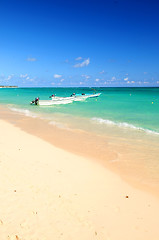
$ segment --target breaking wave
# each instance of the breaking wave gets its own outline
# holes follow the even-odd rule
[[[36,118],[37,116],[37,115],[26,109],[15,108],[13,107],[9,107],[9,109],[15,112],[17,112],[23,114],[28,117]]]
[[[159,135],[159,132],[154,131],[140,127],[137,127],[132,124],[131,124],[124,122],[115,122],[110,120],[99,118],[92,118],[91,120],[99,124],[103,124],[119,127],[124,128],[128,128],[140,131],[142,131],[149,134]]]
[[[43,116],[37,115],[26,109],[15,108],[13,107],[9,107],[10,110],[16,112],[20,113],[28,117],[37,118],[39,118],[45,120],[49,120],[49,124],[52,125],[53,125],[59,128],[64,129],[70,130],[70,128],[69,128],[63,124],[59,122],[51,120],[47,116]]]

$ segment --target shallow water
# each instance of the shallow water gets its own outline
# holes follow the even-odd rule
[[[102,163],[108,166],[122,175],[122,177],[127,178],[134,183],[144,186],[148,186],[156,192],[159,187],[159,88],[98,88],[94,89],[88,88],[18,88],[16,89],[0,89],[0,104],[11,110],[12,112],[21,116],[27,116],[34,121],[34,125],[26,121],[26,126],[21,120],[21,126],[29,131],[29,127],[33,133],[35,126],[35,122],[39,119],[43,119],[45,123],[42,127],[36,130],[34,133],[48,140],[55,144],[56,142],[49,137],[49,134],[55,135],[55,127],[68,133],[59,135],[59,141],[57,145],[61,147],[67,146],[71,151],[71,147],[66,144],[68,139],[72,145],[75,144],[80,146],[75,148],[76,153],[85,152],[102,160]],[[28,104],[36,97],[40,97],[41,100],[48,99],[53,93],[57,96],[70,96],[73,92],[80,93],[102,92],[101,96],[95,99],[90,99],[80,102],[75,102],[63,105],[56,105],[47,107],[41,106],[35,106]],[[66,134],[66,141],[61,146],[60,139]],[[75,137],[72,138],[72,130],[81,141],[75,141]],[[107,154],[109,150],[111,154]]]
[[[81,118],[96,122],[97,126],[101,125],[117,125],[124,128],[136,128],[142,130],[148,131],[152,131],[159,134],[159,88],[98,88],[94,89],[88,88],[21,88],[9,89],[0,89],[0,104],[7,104],[8,107],[15,110],[21,111],[25,114],[29,114],[30,110],[30,115],[39,114],[48,115],[53,118],[55,114],[63,118],[69,116],[69,117],[73,116]],[[53,92],[57,96],[70,96],[73,92],[78,93],[85,93],[102,92],[101,96],[95,99],[88,99],[84,101],[80,102],[74,102],[69,104],[49,106],[47,107],[39,106],[41,107],[32,106],[28,103],[36,97],[40,97],[41,100],[49,99],[49,96],[53,94]]]

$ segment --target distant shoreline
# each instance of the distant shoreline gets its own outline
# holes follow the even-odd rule
[[[0,88],[18,88],[18,86],[0,86]]]

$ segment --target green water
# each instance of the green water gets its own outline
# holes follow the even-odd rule
[[[40,118],[45,119],[48,124],[50,124],[50,130],[55,128],[51,128],[51,125],[56,125],[57,127],[75,131],[78,138],[78,130],[82,131],[85,133],[93,133],[92,137],[97,147],[99,154],[104,152],[105,148],[109,147],[110,150],[115,153],[116,158],[109,162],[110,165],[117,170],[122,169],[122,176],[125,175],[141,184],[149,186],[153,189],[158,192],[159,186],[159,147],[159,88],[97,88],[93,89],[89,88],[21,88],[9,89],[0,89],[0,104],[8,108],[16,113],[34,118]],[[48,100],[50,95],[55,94],[58,96],[69,96],[74,92],[78,94],[99,92],[102,94],[97,98],[87,99],[84,101],[73,102],[68,104],[47,106],[42,106],[30,105],[30,102],[38,96],[41,100]],[[101,145],[95,139],[102,139]],[[88,136],[87,134],[83,136]]]
[[[9,89],[5,88],[0,90],[0,104],[6,105],[8,107],[12,110],[17,111],[30,116],[46,116],[53,120],[58,116],[58,119],[63,118],[73,118],[80,119],[92,122],[98,127],[99,125],[106,126],[114,125],[123,128],[138,130],[138,129],[149,132],[150,131],[157,134],[159,133],[159,88],[97,88],[93,89],[89,88],[19,88]],[[49,99],[49,95],[56,94],[56,96],[70,96],[73,92],[78,93],[87,93],[100,92],[101,96],[96,99],[88,99],[84,101],[80,102],[75,102],[68,104],[63,105],[45,106],[33,106],[28,103],[36,97],[40,97],[41,100],[45,100]]]

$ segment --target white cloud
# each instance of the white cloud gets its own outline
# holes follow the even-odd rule
[[[15,74],[11,74],[11,76],[10,74],[6,80],[8,81],[12,79],[14,75]]]
[[[20,78],[25,78],[29,75],[27,74],[22,74],[21,73]]]
[[[85,60],[81,63],[75,64],[74,67],[76,68],[85,67],[83,66],[88,66],[90,62],[90,59],[89,58]]]
[[[85,76],[87,80],[88,79],[91,77],[88,75]]]
[[[27,58],[27,61],[32,62],[37,61],[37,59],[35,58]]]
[[[32,78],[27,74],[21,74],[20,77],[21,78],[23,83],[26,83],[26,81],[35,82],[37,78],[38,77],[34,77]]]
[[[82,83],[84,82],[80,82],[80,85],[84,84]]]
[[[77,57],[75,60],[77,61],[82,60],[82,57]]]
[[[84,74],[80,76],[87,78],[85,79],[87,79],[91,78],[89,77],[91,76],[87,75]]]
[[[61,79],[60,82],[63,82],[64,80],[65,79]]]
[[[135,81],[131,81],[131,83],[135,83]]]
[[[114,81],[116,80],[116,77],[113,76],[111,80]]]
[[[158,84],[159,84],[159,81],[155,82]]]
[[[98,79],[95,79],[96,83],[97,82],[101,79],[96,78]]]
[[[104,71],[102,71],[98,73],[102,74],[106,71],[102,70]]]
[[[55,74],[54,73],[54,78],[61,78],[62,76],[63,75]]]
[[[128,77],[127,77],[123,79],[125,80],[123,81],[128,81]]]

